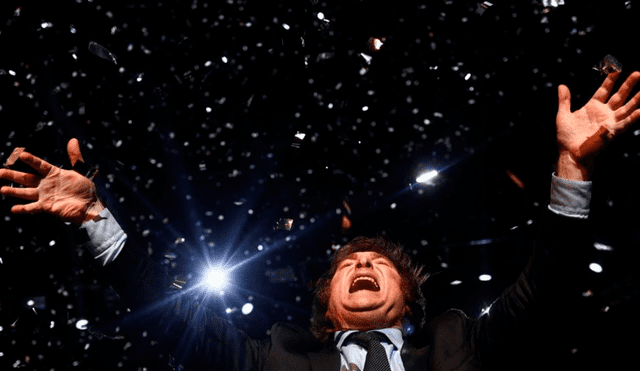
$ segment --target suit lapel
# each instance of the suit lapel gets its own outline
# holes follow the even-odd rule
[[[421,348],[417,348],[413,346],[409,341],[405,341],[401,352],[401,356],[405,371],[424,371],[428,370],[429,364],[428,362],[429,358],[429,352],[431,346],[427,345]]]
[[[308,353],[312,371],[340,371],[340,358],[338,350],[335,346],[328,346],[317,352]]]

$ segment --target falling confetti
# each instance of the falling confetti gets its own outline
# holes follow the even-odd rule
[[[322,52],[324,53],[319,53],[317,57],[316,58],[316,62],[323,61],[321,60],[326,60],[330,59],[334,57],[335,53],[331,52]]]
[[[560,5],[565,5],[565,4],[564,0],[543,0],[543,6],[546,7],[557,7]]]
[[[523,190],[525,189],[525,185],[524,184],[517,176],[510,171],[508,170],[505,171],[505,172],[512,182],[519,188]]]
[[[506,235],[526,239],[525,221],[530,219],[529,197],[545,196],[544,180],[552,146],[538,146],[533,157],[520,145],[495,162],[503,143],[525,136],[525,144],[538,142],[526,134],[549,131],[552,107],[535,103],[554,99],[554,93],[541,87],[585,74],[582,58],[588,58],[586,72],[599,61],[598,45],[610,45],[611,53],[624,60],[623,53],[608,37],[620,24],[633,28],[633,14],[623,6],[608,6],[606,21],[601,7],[581,6],[581,2],[537,1],[505,6],[493,0],[389,3],[382,7],[366,2],[299,1],[278,2],[278,6],[240,1],[137,2],[128,4],[81,1],[60,2],[44,9],[12,8],[3,23],[2,39],[11,51],[0,71],[4,92],[0,112],[4,128],[0,162],[18,169],[18,152],[7,162],[15,147],[26,147],[49,162],[69,166],[64,145],[73,134],[94,145],[83,154],[102,169],[101,195],[129,235],[172,278],[165,284],[181,297],[190,296],[194,266],[206,259],[252,259],[251,274],[238,270],[239,287],[254,289],[273,304],[257,297],[249,316],[233,310],[228,319],[252,336],[262,337],[273,322],[288,321],[290,309],[309,311],[311,296],[305,283],[317,278],[331,252],[357,235],[388,234],[413,252],[414,257],[438,270],[448,268],[428,255],[444,255],[454,275],[433,284],[432,311],[444,310],[480,282],[474,269],[485,263],[474,252],[499,250]],[[19,367],[43,369],[100,369],[103,358],[119,368],[143,368],[130,362],[136,341],[108,346],[106,320],[118,317],[141,318],[127,311],[113,291],[88,272],[46,260],[60,249],[45,248],[53,239],[60,246],[74,226],[58,226],[46,216],[14,216],[2,197],[4,245],[0,246],[0,263],[9,280],[0,294],[3,313],[9,313],[0,335],[14,344],[0,350],[0,358],[12,365],[21,354]],[[28,290],[20,290],[20,273],[41,282],[47,308],[20,308]],[[505,261],[526,260],[528,254],[517,248],[506,255],[490,253],[486,272],[498,278]],[[415,168],[451,169],[428,185],[415,183]],[[605,336],[580,348],[583,358],[602,346],[605,354],[618,343]],[[610,247],[595,246],[593,252],[618,261],[618,242]],[[83,317],[101,330],[65,331]],[[527,193],[522,192],[506,168],[526,181]],[[244,302],[210,308],[224,318],[227,306],[240,308]],[[500,295],[503,282],[494,282],[486,295]],[[19,45],[46,46],[42,53],[33,54]],[[467,299],[465,311],[487,307]],[[619,151],[634,159],[638,151],[632,146]],[[609,62],[596,69],[604,73],[616,71]],[[526,116],[535,126],[510,122]],[[523,41],[545,39],[552,47]],[[149,363],[166,361],[149,352]],[[640,130],[631,129],[631,140],[640,139]],[[34,317],[41,323],[32,332],[29,323]],[[306,311],[296,324],[309,325]],[[573,94],[589,93],[576,87],[570,82]],[[621,194],[616,196],[618,208],[625,204]],[[190,280],[172,281],[181,273]],[[507,231],[511,225],[520,225],[516,233]],[[67,364],[55,354],[69,355]],[[14,329],[9,324],[21,316]],[[47,221],[29,225],[27,220]]]
[[[90,42],[89,43],[88,50],[95,55],[103,59],[111,61],[115,64],[117,65],[117,60],[115,55],[108,50],[108,49],[101,45],[92,41]]]
[[[477,8],[476,13],[480,15],[482,15],[487,9],[493,5],[492,3],[485,1],[485,2],[477,4]]]
[[[593,67],[594,70],[599,71],[601,75],[608,74],[616,72],[621,72],[622,68],[622,64],[614,57],[611,55],[606,55],[597,65]]]
[[[352,223],[350,219],[345,215],[342,216],[341,228],[343,232],[344,233],[352,227]]]
[[[178,276],[180,277],[178,277],[175,278],[170,287],[170,289],[177,289],[179,290],[183,288],[187,282],[187,278]]]
[[[370,37],[367,42],[367,49],[371,52],[375,52],[380,50],[383,46],[385,41],[386,41],[386,37],[379,38],[371,37]]]
[[[282,218],[278,220],[274,229],[279,230],[291,231],[292,229],[294,220],[292,219]]]
[[[294,140],[291,145],[291,146],[295,148],[300,148],[301,144],[306,136],[307,135],[298,131],[294,136]]]

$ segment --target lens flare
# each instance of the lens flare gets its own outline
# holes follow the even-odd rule
[[[226,288],[228,284],[228,277],[227,272],[219,268],[212,268],[214,267],[208,269],[204,276],[204,283],[209,289],[216,290],[222,290]]]

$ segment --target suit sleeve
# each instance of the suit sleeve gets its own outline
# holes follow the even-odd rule
[[[537,340],[552,342],[552,337],[562,334],[563,327],[560,319],[569,318],[576,307],[576,300],[581,297],[582,289],[580,283],[586,276],[587,272],[586,256],[592,243],[588,228],[589,222],[586,218],[588,210],[584,211],[585,202],[580,200],[580,193],[570,191],[576,184],[558,184],[555,178],[552,187],[551,205],[540,220],[536,242],[533,253],[524,269],[514,284],[509,287],[494,301],[486,314],[477,319],[465,321],[465,336],[472,345],[483,366],[491,368],[514,358],[514,354],[505,354],[519,347],[518,351],[525,352],[517,356],[519,360],[529,355],[526,351]],[[590,197],[590,189],[586,202],[587,208]],[[559,187],[559,192],[554,192],[553,187]]]
[[[207,307],[201,292],[197,288],[186,286],[178,290],[169,289],[174,281],[164,271],[161,266],[155,263],[140,246],[135,245],[125,237],[125,241],[120,243],[116,256],[106,264],[104,259],[100,259],[108,249],[95,252],[99,272],[109,283],[127,304],[131,311],[127,316],[122,327],[131,329],[149,331],[158,342],[161,348],[175,357],[177,363],[191,369],[231,370],[258,370],[262,368],[271,347],[270,340],[259,341],[252,339],[237,329],[225,319],[218,316]]]

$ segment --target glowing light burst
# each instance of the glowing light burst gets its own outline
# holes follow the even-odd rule
[[[210,267],[205,271],[203,279],[203,283],[208,289],[221,291],[228,287],[229,281],[228,272],[222,268],[216,267]]]

